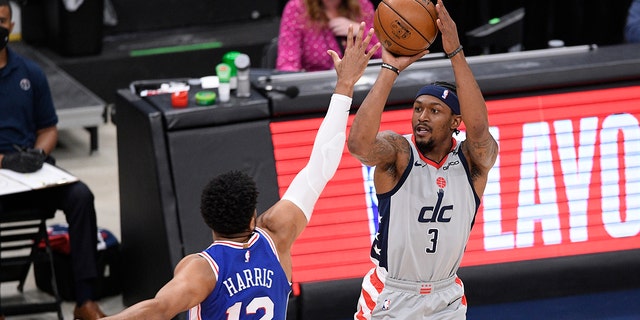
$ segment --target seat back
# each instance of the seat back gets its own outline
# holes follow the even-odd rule
[[[262,56],[261,67],[267,69],[275,69],[276,65],[278,50],[278,37],[274,37],[263,49]]]
[[[52,274],[55,274],[53,267],[53,258],[47,234],[46,220],[54,217],[56,210],[26,209],[22,210],[1,210],[0,215],[0,282],[18,282],[17,291],[23,294],[25,281],[31,266],[35,261],[47,261],[51,268]],[[52,279],[54,287],[54,298],[36,301],[23,299],[3,298],[3,302],[0,308],[0,313],[6,316],[47,312],[57,312],[59,319],[63,319],[61,308],[61,299],[58,293],[54,275]],[[45,248],[45,253],[38,249],[39,245]]]

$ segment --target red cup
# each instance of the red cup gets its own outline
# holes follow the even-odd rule
[[[178,91],[180,92],[176,92],[172,93],[171,98],[171,102],[173,107],[176,108],[183,108],[187,107],[188,103],[188,91]]]

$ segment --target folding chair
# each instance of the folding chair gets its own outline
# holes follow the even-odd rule
[[[5,316],[51,312],[57,312],[58,319],[63,320],[61,305],[61,298],[58,292],[53,263],[53,257],[47,233],[46,220],[54,217],[56,210],[26,209],[22,210],[0,210],[0,282],[18,282],[17,288],[20,293],[24,293],[24,285],[31,265],[37,261],[48,262],[52,275],[53,299],[38,299],[38,301],[30,301],[34,299],[20,299],[14,302],[4,299],[0,305],[0,314]],[[44,253],[38,248],[42,243],[45,248]]]

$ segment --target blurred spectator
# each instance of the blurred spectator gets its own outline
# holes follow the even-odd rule
[[[330,49],[342,54],[344,50],[348,26],[353,23],[355,35],[361,22],[364,21],[367,29],[373,28],[374,7],[370,0],[289,0],[283,11],[280,27],[278,42],[278,52],[276,69],[283,71],[311,71],[328,70],[333,68],[333,61],[326,51]],[[379,42],[375,34],[369,44],[369,48]],[[372,58],[381,58],[381,51],[378,51]]]
[[[624,32],[626,42],[633,43],[640,43],[640,0],[633,0],[629,8],[625,27]]]

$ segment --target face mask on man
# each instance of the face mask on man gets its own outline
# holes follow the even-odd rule
[[[7,28],[1,27],[0,28],[0,50],[4,49],[8,43],[9,41],[9,31]]]

